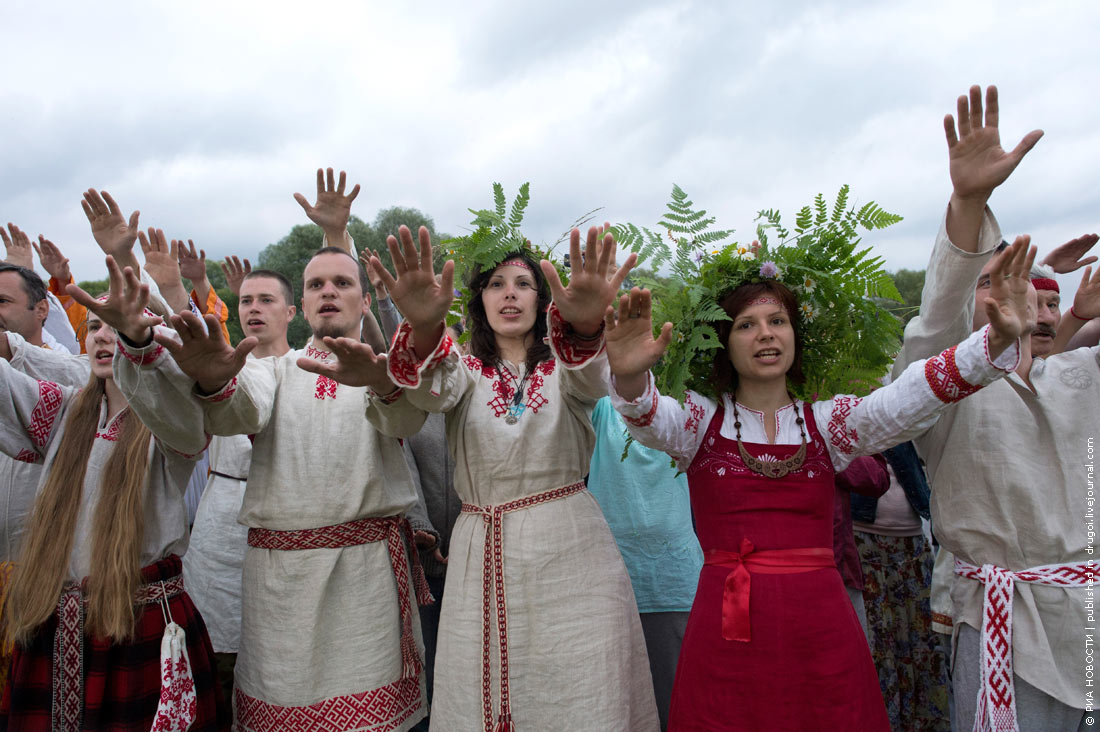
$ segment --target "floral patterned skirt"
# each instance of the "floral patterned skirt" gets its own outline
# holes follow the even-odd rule
[[[855,538],[864,574],[864,598],[867,614],[869,643],[892,728],[896,732],[950,732],[947,658],[937,650],[935,634],[931,626],[930,592],[933,558],[930,545],[924,536],[893,537],[855,531]]]

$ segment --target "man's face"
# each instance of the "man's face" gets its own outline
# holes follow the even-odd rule
[[[1047,356],[1051,351],[1061,317],[1060,308],[1060,294],[1052,290],[1037,290],[1037,321],[1035,329],[1031,336],[1031,348],[1034,356]]]
[[[361,320],[370,305],[369,296],[362,291],[356,261],[346,254],[326,253],[315,256],[307,265],[304,272],[303,311],[315,337],[348,337],[358,339],[360,334]]]
[[[49,306],[47,300],[43,300],[31,307],[23,283],[23,278],[16,272],[8,271],[0,273],[0,328],[17,333],[29,342],[37,342],[41,337],[42,327],[48,313]]]
[[[284,289],[279,281],[270,277],[246,278],[241,285],[238,312],[241,324],[246,336],[255,336],[263,346],[285,337],[288,326],[296,311],[296,307],[286,302]]]

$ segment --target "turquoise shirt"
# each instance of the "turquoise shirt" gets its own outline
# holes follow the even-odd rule
[[[619,414],[611,406],[609,398],[604,397],[597,404],[591,416],[597,438],[589,474],[588,487],[601,506],[628,570],[640,612],[677,612],[691,609],[702,564],[702,552],[693,528],[686,475],[678,475],[667,455],[634,442],[625,461],[620,460],[626,441],[626,429]]]

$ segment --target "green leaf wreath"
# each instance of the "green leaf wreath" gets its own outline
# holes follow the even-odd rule
[[[652,271],[667,267],[673,276],[666,280],[638,277],[635,282],[654,290],[653,322],[673,322],[673,342],[654,372],[659,391],[683,400],[688,389],[716,398],[710,375],[715,350],[726,347],[717,337],[716,322],[729,319],[718,304],[725,295],[743,284],[775,279],[793,290],[799,298],[798,326],[803,344],[804,384],[791,386],[792,393],[803,400],[827,398],[839,393],[867,394],[885,373],[900,343],[901,322],[878,305],[876,299],[902,300],[880,257],[872,255],[871,247],[861,248],[860,230],[881,230],[902,219],[871,202],[858,208],[849,205],[849,186],[843,185],[831,207],[820,193],[796,214],[793,230],[786,228],[778,211],[771,209],[757,212],[757,250],[731,240],[734,231],[713,228],[716,220],[695,207],[684,191],[674,184],[668,210],[657,223],[667,236],[628,223],[615,227],[616,238],[624,249],[634,250]]]

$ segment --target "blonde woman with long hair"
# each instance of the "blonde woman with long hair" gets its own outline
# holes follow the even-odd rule
[[[96,300],[71,285],[71,292],[89,308],[85,343],[91,367],[89,382],[80,390],[25,376],[0,358],[0,450],[19,460],[44,464],[43,476],[2,619],[5,635],[15,641],[11,680],[0,705],[0,728],[27,730],[129,730],[174,729],[209,730],[229,728],[229,711],[216,687],[212,665],[213,653],[203,620],[183,588],[180,559],[189,541],[183,494],[195,460],[209,440],[201,428],[201,415],[173,413],[164,420],[195,420],[194,438],[186,444],[168,444],[156,438],[157,424],[144,425],[130,410],[112,375],[117,335],[103,320],[110,313],[123,313],[152,324],[160,320],[144,309],[149,293],[128,267],[124,275],[109,256],[111,294]],[[172,668],[162,667],[162,652],[175,639]]]

